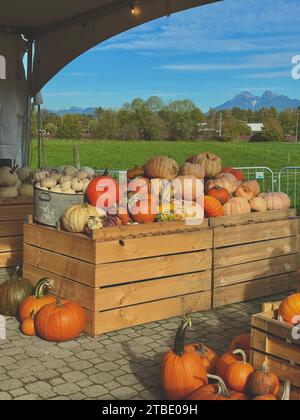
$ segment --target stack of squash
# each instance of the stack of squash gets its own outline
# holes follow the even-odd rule
[[[0,168],[0,198],[5,200],[19,197],[28,198],[33,198],[33,187],[32,183],[33,177],[33,171],[27,167],[19,168],[16,166],[14,167],[4,167]]]
[[[246,335],[237,337],[230,345],[228,352],[219,357],[215,351],[202,344],[185,345],[185,335],[187,330],[191,325],[191,318],[185,318],[181,323],[176,334],[174,348],[166,353],[163,359],[161,367],[161,375],[162,387],[168,399],[173,400],[207,400],[211,401],[218,400],[266,400],[275,401],[279,399],[288,400],[290,383],[286,383],[282,388],[279,378],[274,374],[268,371],[268,366],[264,365],[261,371],[255,371],[251,364],[247,362],[247,354],[250,350],[250,337]],[[244,348],[235,350],[236,346],[241,346]]]

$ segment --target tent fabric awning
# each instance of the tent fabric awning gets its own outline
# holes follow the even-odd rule
[[[0,29],[25,35],[35,40],[35,56],[33,69],[31,93],[33,97],[53,77],[65,66],[83,53],[101,42],[129,29],[160,17],[165,16],[187,9],[215,2],[221,0],[74,0],[70,1],[56,0],[31,0],[25,1],[21,0],[11,0],[1,6],[0,23]],[[132,14],[131,9],[134,5],[136,13]]]

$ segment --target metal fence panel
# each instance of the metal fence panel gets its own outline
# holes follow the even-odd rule
[[[300,210],[300,167],[285,167],[280,170],[278,177],[279,191],[288,194],[291,199],[293,208]]]
[[[251,180],[256,179],[259,183],[261,187],[261,191],[268,192],[273,192],[275,191],[276,183],[276,179],[275,174],[272,170],[271,168],[265,167],[239,167],[235,169],[237,169],[241,170],[245,176],[245,180]]]

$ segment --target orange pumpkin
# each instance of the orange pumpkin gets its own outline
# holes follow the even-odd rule
[[[197,390],[188,397],[187,399],[191,401],[229,401],[246,400],[248,399],[245,394],[238,393],[234,392],[228,390],[224,382],[220,377],[212,375],[208,375],[208,378],[217,381],[217,384],[210,384],[203,387]]]
[[[202,343],[198,344],[194,344],[185,346],[186,351],[196,351],[201,357],[204,366],[207,372],[211,374],[214,373],[216,364],[218,359],[218,356],[216,352]]]
[[[30,318],[32,313],[37,314],[40,309],[44,306],[48,304],[56,302],[56,297],[52,296],[46,294],[46,290],[51,287],[51,280],[47,278],[42,278],[37,284],[34,291],[34,294],[24,299],[20,305],[18,311],[18,317],[21,323],[26,319]]]
[[[204,199],[204,206],[205,216],[209,218],[212,217],[219,217],[224,216],[224,210],[221,204],[216,198],[209,196],[205,196]]]
[[[252,200],[254,197],[253,192],[247,185],[243,184],[241,184],[237,189],[235,193],[236,198],[237,197],[241,197],[244,198],[248,201]]]
[[[20,329],[23,334],[27,336],[35,336],[35,332],[34,317],[34,313],[33,311],[30,317],[31,318],[24,319],[21,324]]]
[[[229,366],[238,361],[242,360],[242,359],[241,355],[237,354],[233,354],[235,353],[233,351],[229,351],[221,356],[217,361],[215,370],[217,375],[223,379],[225,379],[225,374]]]
[[[254,401],[277,401],[276,397],[275,397],[271,394],[265,394],[267,395],[262,395],[257,397],[252,400]]]
[[[207,192],[207,195],[215,198],[223,205],[225,204],[229,201],[230,197],[230,195],[227,189],[226,188],[218,187],[214,187]]]
[[[245,352],[241,350],[236,350],[233,355],[237,355],[239,354],[243,356],[243,361],[239,361],[235,362],[228,367],[225,373],[225,381],[228,387],[234,391],[242,393],[246,393],[248,385],[249,380],[251,375],[254,371],[254,368],[246,361],[247,359]]]
[[[175,337],[174,350],[171,350],[166,353],[163,359],[161,367],[161,380],[162,386],[167,397],[171,400],[177,400],[186,399],[187,397],[198,389],[208,384],[208,378],[200,355],[189,347],[187,352],[184,345],[185,335],[187,330],[191,325],[191,319],[189,318],[183,320],[179,327]]]
[[[274,374],[269,373],[267,367],[266,363],[264,363],[261,371],[257,371],[251,374],[249,379],[248,386],[248,390],[249,394],[255,397],[261,395],[271,394],[277,396],[280,390],[280,382],[278,377]]]
[[[222,173],[228,173],[234,175],[239,182],[243,182],[244,180],[244,176],[243,172],[234,168],[229,167],[227,168],[222,169]]]
[[[246,354],[247,356],[247,360],[249,360],[250,354],[250,349],[251,345],[250,344],[251,340],[251,336],[248,334],[242,334],[232,339],[234,340],[230,343],[229,348],[230,351],[234,351],[239,349],[243,350]]]
[[[83,331],[85,323],[85,313],[81,306],[74,302],[59,299],[54,303],[52,303],[45,306],[35,315],[35,327],[37,335],[46,340],[52,342],[61,342],[73,340],[79,336]]]
[[[296,325],[300,323],[300,293],[296,293],[286,298],[281,304],[279,308],[278,314],[282,317],[284,321],[290,324]]]
[[[226,188],[230,194],[233,194],[236,190],[238,186],[238,182],[236,178],[233,175],[229,174],[220,174],[217,178],[207,181],[205,185],[205,191],[207,192],[212,188],[217,187]]]

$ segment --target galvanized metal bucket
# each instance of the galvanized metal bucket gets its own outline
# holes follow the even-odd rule
[[[43,190],[39,188],[34,187],[34,217],[37,222],[50,226],[56,227],[59,223],[62,216],[67,208],[73,205],[80,204],[84,204],[85,200],[85,194],[71,194],[57,193],[49,191]]]

